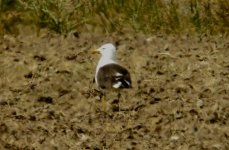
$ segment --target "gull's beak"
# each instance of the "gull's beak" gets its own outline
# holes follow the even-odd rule
[[[91,52],[94,53],[100,53],[99,49],[92,49]]]

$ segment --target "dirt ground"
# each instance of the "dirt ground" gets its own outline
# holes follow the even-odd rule
[[[72,34],[66,37],[44,31],[39,35],[23,33],[17,36],[7,35],[1,37],[0,46],[0,149],[21,150],[76,150],[85,149],[100,150],[105,149],[116,150],[187,150],[229,150],[229,38],[225,36],[189,35],[165,35],[161,34],[148,36],[140,34],[136,35],[118,33],[110,35]],[[120,64],[128,68],[131,74],[133,85],[132,89],[121,91],[121,97],[118,104],[117,92],[107,90],[107,103],[105,112],[101,100],[101,95],[93,81],[96,65],[100,56],[93,53],[89,50],[111,41],[117,46],[117,58]]]

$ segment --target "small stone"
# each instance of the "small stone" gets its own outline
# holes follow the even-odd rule
[[[149,42],[153,41],[154,37],[150,37],[146,39],[146,42],[151,43]]]
[[[198,100],[196,105],[198,106],[196,107],[203,108],[204,104],[203,100]]]
[[[100,100],[101,99],[100,96],[96,96],[95,99],[96,100]]]
[[[168,51],[169,50],[169,46],[170,45],[166,44],[163,49],[166,51]]]
[[[174,142],[178,141],[180,137],[177,135],[173,135],[170,137],[170,141]]]

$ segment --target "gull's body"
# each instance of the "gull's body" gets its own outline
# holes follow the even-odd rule
[[[115,89],[126,88],[130,88],[131,86],[131,79],[128,70],[118,64],[117,64],[115,55],[116,53],[116,49],[112,44],[108,43],[100,47],[98,50],[101,54],[102,55],[100,59],[96,68],[95,80],[97,85],[101,88],[104,89],[109,89],[113,88]]]

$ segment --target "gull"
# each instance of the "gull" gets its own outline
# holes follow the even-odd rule
[[[98,87],[103,90],[112,90],[114,89],[119,91],[121,89],[130,88],[132,87],[130,74],[128,70],[116,62],[116,49],[114,45],[110,43],[108,43],[101,46],[101,47],[93,51],[95,52],[99,52],[101,55],[101,57],[97,65],[96,70],[95,77],[95,81]],[[105,102],[105,92],[103,95],[103,105]],[[119,97],[121,96],[119,92]]]

